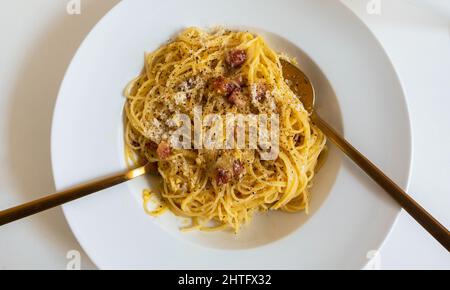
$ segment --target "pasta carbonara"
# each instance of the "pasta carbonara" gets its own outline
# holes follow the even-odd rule
[[[308,211],[312,181],[317,169],[319,156],[326,149],[326,137],[311,121],[309,114],[299,99],[291,90],[283,77],[280,59],[287,57],[274,52],[261,37],[247,32],[231,31],[222,28],[206,31],[196,28],[189,28],[182,32],[173,40],[145,56],[145,67],[141,75],[131,82],[126,89],[125,121],[126,155],[132,165],[151,163],[155,165],[155,170],[162,178],[162,185],[158,192],[162,204],[154,211],[146,211],[151,215],[160,215],[167,207],[176,215],[192,219],[192,225],[188,228],[209,231],[229,228],[237,232],[258,212],[277,210],[288,212]],[[261,157],[269,148],[249,146],[252,132],[247,126],[237,125],[246,136],[244,148],[220,149],[193,147],[188,149],[176,147],[171,135],[187,122],[172,118],[181,114],[189,117],[194,125],[194,119],[214,114],[224,118],[229,115],[246,116],[277,116],[279,129],[276,156],[271,160]],[[214,122],[200,128],[200,134],[193,133],[192,143],[214,126]],[[144,193],[145,207],[152,194],[147,189]],[[227,136],[219,135],[219,140]],[[190,130],[195,131],[191,125]]]

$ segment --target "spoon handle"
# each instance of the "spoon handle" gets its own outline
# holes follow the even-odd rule
[[[315,113],[311,116],[313,121],[328,137],[335,144],[351,159],[375,181],[379,185],[395,200],[421,225],[440,243],[450,252],[450,232],[412,198],[370,161],[364,156],[342,137],[328,124]]]
[[[66,203],[86,196],[99,191],[119,184],[135,178],[142,175],[146,174],[148,171],[147,165],[136,169],[118,174],[82,185],[57,193],[45,197],[22,205],[2,211],[0,211],[0,226],[7,224],[12,222],[38,213],[58,206]]]

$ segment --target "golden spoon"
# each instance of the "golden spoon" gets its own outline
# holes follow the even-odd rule
[[[286,61],[282,60],[283,74],[285,79],[289,81],[290,87],[294,93],[300,96],[305,108],[310,112],[312,121],[323,131],[325,135],[376,182],[395,200],[420,224],[439,242],[450,252],[450,234],[448,230],[434,218],[413,199],[371,162],[358,151],[348,142],[342,137],[314,111],[315,97],[315,91],[308,77],[302,71],[292,64]]]
[[[0,211],[0,226],[7,224],[12,222],[38,213],[58,206],[102,190],[119,184],[154,171],[149,163],[148,165],[132,170],[128,171],[82,185],[57,193],[48,196],[4,211]]]

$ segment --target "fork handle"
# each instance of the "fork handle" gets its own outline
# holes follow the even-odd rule
[[[109,188],[137,177],[143,175],[147,172],[147,168],[144,166],[134,170],[128,171],[82,185],[57,193],[36,200],[25,204],[2,211],[0,211],[0,226],[4,225],[23,218],[30,216],[66,203],[86,196],[104,189]]]
[[[450,235],[449,231],[411,197],[386,175],[339,134],[328,124],[315,113],[314,112],[311,118],[313,121],[329,138],[336,145],[380,186],[395,200],[424,228],[440,243],[450,252]]]

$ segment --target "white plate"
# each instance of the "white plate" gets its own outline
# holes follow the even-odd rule
[[[344,6],[337,1],[316,0],[214,1],[203,0],[187,1],[178,0],[164,1],[133,0],[121,2],[94,28],[82,45],[73,60],[63,82],[55,110],[52,133],[52,157],[55,182],[59,190],[78,183],[125,169],[123,153],[122,127],[123,90],[126,84],[139,73],[143,65],[144,51],[152,51],[180,30],[188,26],[208,27],[222,25],[249,30],[263,34],[274,48],[297,57],[317,88],[319,112],[348,138],[357,147],[403,187],[407,188],[411,158],[411,140],[409,119],[402,89],[397,76],[384,50],[368,29]],[[388,234],[399,212],[399,207],[355,166],[339,153],[333,145],[328,162],[317,177],[313,195],[311,215],[273,213],[258,217],[238,237],[223,233],[197,233],[183,234],[178,231],[179,220],[170,214],[158,219],[149,218],[143,211],[140,195],[142,188],[149,185],[149,180],[141,179],[106,190],[64,206],[64,211],[71,228],[85,251],[100,268],[193,269],[292,269],[319,268],[362,268],[367,262],[367,252],[378,249]]]

